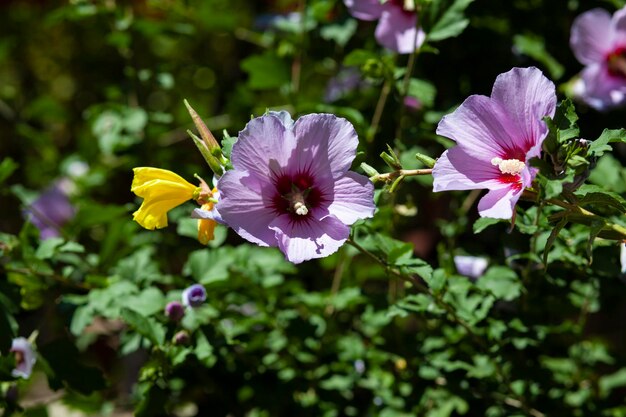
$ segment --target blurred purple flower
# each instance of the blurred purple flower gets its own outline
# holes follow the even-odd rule
[[[621,243],[620,248],[620,258],[621,272],[622,274],[626,274],[626,243]]]
[[[572,26],[570,38],[570,45],[575,56],[585,67],[581,73],[581,77],[574,86],[574,93],[590,106],[598,110],[605,110],[622,105],[626,102],[626,7],[610,15],[607,11],[598,8],[586,12],[577,17]]]
[[[217,206],[223,220],[242,237],[261,246],[278,247],[290,262],[297,263],[314,258],[325,257],[335,252],[348,239],[351,224],[360,219],[371,217],[374,211],[373,186],[367,177],[348,170],[355,156],[358,140],[355,130],[347,120],[328,114],[312,114],[301,117],[295,124],[287,112],[269,112],[268,114],[251,120],[240,134],[232,149],[231,160],[234,168],[223,175],[217,184],[222,194]]]
[[[182,297],[182,301],[185,306],[190,307],[198,307],[203,304],[206,299],[207,295],[204,286],[199,284],[195,284],[183,290]]]
[[[26,379],[30,377],[33,367],[36,362],[36,357],[32,346],[28,340],[22,337],[13,339],[10,351],[15,355],[16,365],[15,369],[11,370],[14,377],[20,377]]]
[[[488,265],[487,259],[482,257],[468,256],[459,255],[454,257],[454,263],[458,273],[473,279],[476,279],[483,275]]]
[[[185,313],[184,306],[180,302],[176,301],[172,301],[167,304],[165,308],[165,314],[168,318],[173,321],[180,321],[183,317]]]
[[[56,182],[51,186],[42,192],[38,198],[27,208],[24,210],[27,220],[34,224],[40,230],[40,238],[43,240],[60,236],[60,228],[75,216],[76,210],[69,200],[68,195],[69,188],[73,185],[70,180],[63,179]]]
[[[491,96],[473,95],[467,98],[453,113],[443,117],[437,128],[437,134],[455,140],[457,145],[444,152],[435,165],[433,171],[434,182],[433,187],[435,192],[453,190],[486,189],[490,190],[479,202],[478,209],[481,216],[496,218],[511,218],[516,204],[524,188],[531,185],[537,170],[528,165],[529,160],[540,155],[542,143],[549,131],[542,117],[554,115],[556,104],[555,86],[537,68],[515,68],[498,76],[493,87]]]
[[[385,47],[401,54],[409,54],[414,52],[424,41],[425,35],[421,28],[418,28],[418,19],[413,0],[388,0],[384,2],[380,0],[344,0],[345,5],[347,6],[351,15],[358,19],[369,21],[378,20],[378,24],[376,28],[375,35],[378,42]]]
[[[324,99],[325,102],[330,103],[338,100],[344,97],[356,89],[366,84],[365,80],[363,79],[359,70],[354,67],[348,67],[342,69],[333,77],[329,80],[326,89]]]
[[[412,111],[418,111],[422,109],[423,108],[423,104],[418,98],[411,96],[406,96],[403,101],[404,106],[408,109]]]

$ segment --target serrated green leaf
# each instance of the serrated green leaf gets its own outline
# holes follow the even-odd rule
[[[481,232],[490,226],[494,225],[498,223],[504,222],[504,220],[500,219],[491,218],[485,217],[480,217],[474,222],[473,226],[473,230],[474,234],[477,234]]]
[[[165,338],[165,328],[159,323],[142,315],[138,311],[125,307],[120,310],[121,318],[138,333],[150,340],[153,345],[158,346],[163,345]]]
[[[611,151],[612,147],[608,143],[626,142],[626,129],[604,129],[601,135],[595,140],[590,144],[588,151],[590,155],[598,157],[604,154],[604,152]]]
[[[477,287],[489,292],[493,294],[496,298],[511,301],[517,298],[521,293],[522,286],[520,280],[514,271],[506,267],[499,266],[495,266],[488,269],[486,272],[476,283]]]

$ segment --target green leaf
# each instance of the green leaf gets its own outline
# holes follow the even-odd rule
[[[12,175],[19,166],[19,164],[14,161],[9,157],[5,157],[0,164],[0,184],[4,182],[8,178]]]
[[[427,41],[434,42],[457,36],[462,33],[469,23],[469,19],[464,16],[464,10],[475,0],[455,0],[447,9],[445,5],[451,3],[448,1],[442,1],[430,3],[428,24],[425,28],[427,35]],[[434,22],[431,27],[431,22]]]
[[[290,77],[289,68],[286,62],[272,53],[268,52],[262,55],[252,55],[245,59],[241,63],[241,68],[249,74],[248,85],[251,89],[260,90],[274,89],[282,86],[290,81]]]
[[[334,24],[325,26],[320,30],[320,34],[323,39],[335,41],[339,46],[344,47],[352,37],[356,31],[358,25],[356,20],[352,19],[348,19],[342,24]]]
[[[609,143],[614,143],[619,142],[623,143],[626,142],[626,129],[605,129],[599,137],[590,144],[588,151],[590,155],[598,157],[603,155],[607,151],[611,151],[612,149]]]
[[[563,66],[546,51],[543,38],[533,34],[526,34],[524,35],[518,35],[514,36],[513,43],[517,51],[532,58],[541,63],[549,70],[552,79],[560,79],[565,70]]]
[[[436,90],[435,86],[431,83],[427,81],[415,78],[410,78],[407,94],[409,96],[417,98],[420,101],[427,107],[432,107],[436,96]],[[402,81],[398,81],[398,89],[401,90],[402,86]]]
[[[493,294],[496,298],[503,299],[507,301],[511,301],[517,298],[521,293],[522,286],[518,277],[514,271],[506,267],[499,266],[495,266],[488,269],[486,273],[477,281],[477,287]]]
[[[569,222],[567,216],[563,217],[551,231],[544,248],[543,257],[543,262],[547,269],[548,262],[547,261],[549,252],[553,245],[560,232],[565,226]]]
[[[485,217],[480,217],[474,222],[473,226],[473,230],[474,234],[478,234],[484,230],[488,227],[496,224],[499,223],[505,222],[505,220]]]
[[[370,60],[379,61],[379,56],[373,52],[368,50],[357,49],[352,51],[344,58],[343,63],[344,66],[361,66],[365,64]]]
[[[621,387],[626,386],[626,368],[622,368],[616,372],[612,374],[601,376],[598,381],[598,385],[600,392],[601,397],[606,397],[610,394],[613,389]]]
[[[158,346],[163,345],[165,338],[165,329],[161,324],[142,315],[138,312],[126,307],[120,311],[121,318],[138,333],[150,340],[153,345]]]
[[[37,249],[35,256],[36,258],[44,260],[45,259],[50,259],[55,254],[57,249],[64,243],[64,239],[59,237],[54,237],[49,239],[43,240]]]

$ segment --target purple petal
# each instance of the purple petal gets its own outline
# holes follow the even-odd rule
[[[358,220],[372,217],[375,209],[375,205],[373,201],[374,191],[373,185],[368,178],[355,172],[349,171],[343,177],[336,180],[333,191],[334,193],[332,202],[328,208],[328,212],[336,217],[344,224],[350,225]]]
[[[358,144],[358,136],[352,124],[345,119],[329,114],[311,114],[300,117],[295,123],[294,131],[298,141],[297,146],[289,161],[289,169],[302,172],[308,172],[319,178],[329,176],[336,178],[343,176],[350,167],[355,157]]]
[[[576,57],[582,64],[587,65],[596,62],[601,62],[610,51],[612,39],[611,20],[611,15],[603,9],[598,8],[586,12],[577,17],[572,25],[570,39],[570,45],[573,52]]]
[[[16,367],[12,371],[12,376],[16,377],[20,377],[25,379],[30,377],[34,365],[37,359],[32,346],[28,340],[22,337],[19,337],[12,340],[11,352],[18,352],[21,358],[20,362],[16,363]]]
[[[242,237],[261,246],[277,246],[275,235],[267,226],[277,217],[267,199],[268,191],[267,187],[273,187],[257,180],[245,171],[229,170],[219,179],[218,186],[221,194],[221,198],[216,206],[224,221]]]
[[[626,46],[626,7],[614,12],[611,22],[612,34],[611,45],[613,48],[618,47],[622,47]]]
[[[462,275],[466,276],[470,278],[476,279],[482,276],[488,265],[488,260],[482,257],[468,256],[459,255],[454,257],[454,263],[458,273]]]
[[[387,48],[402,54],[409,54],[414,52],[423,42],[425,38],[425,34],[422,30],[417,28],[417,14],[405,11],[400,6],[396,5],[391,2],[386,2],[375,32],[375,36],[379,43]]]
[[[626,244],[621,242],[620,247],[620,266],[621,266],[620,270],[622,274],[626,274]]]
[[[282,110],[280,111],[270,111],[269,110],[268,115],[273,117],[278,118],[285,128],[289,130],[293,130],[294,122],[289,112],[285,111],[286,110]]]
[[[543,118],[547,116],[553,117],[556,107],[556,96],[554,84],[545,77],[541,71],[533,67],[528,68],[515,68],[505,73],[498,75],[493,87],[491,98],[498,103],[510,120],[508,135],[516,141],[517,145],[525,149],[529,149],[542,142],[546,135],[548,130]]]
[[[585,103],[594,108],[601,111],[607,110],[622,105],[626,100],[626,80],[610,75],[605,64],[593,64],[586,67],[581,74],[581,78],[576,93]]]
[[[480,95],[472,95],[465,100],[454,112],[443,117],[438,125],[436,133],[456,141],[459,146],[469,155],[490,164],[494,157],[510,158],[514,155],[525,154],[515,139],[508,134],[513,130],[502,109],[488,97]]]
[[[233,166],[236,170],[247,170],[259,178],[265,178],[269,181],[270,171],[287,165],[287,161],[293,151],[296,142],[292,131],[286,128],[281,118],[271,115],[266,115],[251,120],[240,133],[232,149],[231,159]]]
[[[433,191],[436,192],[454,190],[464,190],[486,188],[492,189],[502,187],[502,183],[496,179],[501,175],[496,166],[483,160],[476,159],[469,155],[461,148],[457,146],[444,152],[436,162],[432,173],[434,181],[433,186]]]
[[[484,196],[483,196],[478,205],[478,210],[481,217],[509,219],[513,216],[513,211],[516,203],[521,195],[523,189],[514,187],[503,187],[505,188],[491,190]]]
[[[344,3],[349,10],[350,14],[356,18],[362,20],[370,21],[375,20],[379,18],[383,10],[383,6],[379,0],[344,0]]]
[[[60,237],[59,229],[76,215],[76,211],[62,187],[62,181],[58,181],[45,190],[25,211],[28,218],[40,231],[40,239],[44,240],[54,237]]]
[[[318,220],[312,219],[310,221],[292,222],[289,216],[284,215],[277,218],[270,224],[270,228],[274,230],[279,249],[283,252],[289,261],[296,264],[311,259],[325,257],[332,254],[338,250],[343,244],[349,236],[350,228],[335,217],[330,215]]]

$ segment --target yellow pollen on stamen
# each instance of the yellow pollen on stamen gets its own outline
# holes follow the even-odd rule
[[[496,157],[491,160],[491,164],[498,167],[503,174],[517,175],[521,173],[524,168],[526,167],[525,163],[517,159],[508,159],[504,160],[498,157]]]

